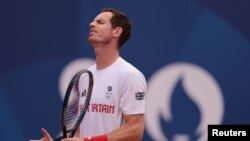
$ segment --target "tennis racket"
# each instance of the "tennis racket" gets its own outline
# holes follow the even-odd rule
[[[85,114],[88,109],[93,87],[93,77],[92,73],[88,70],[84,69],[75,74],[71,80],[67,88],[63,103],[61,118],[61,126],[63,134],[63,136],[58,137],[53,140],[55,141],[60,141],[61,139],[74,136],[80,124],[83,119]]]

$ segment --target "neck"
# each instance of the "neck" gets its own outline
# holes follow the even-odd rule
[[[96,68],[99,70],[104,69],[113,64],[119,57],[119,49],[117,47],[103,46],[96,46],[94,47],[96,58]]]

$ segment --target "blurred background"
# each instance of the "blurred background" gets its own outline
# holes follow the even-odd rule
[[[23,141],[31,139],[38,139],[42,137],[40,130],[44,126],[54,137],[61,133],[60,119],[62,100],[69,78],[78,70],[92,65],[95,61],[93,50],[87,41],[88,36],[89,24],[103,7],[114,7],[126,13],[133,20],[133,37],[121,48],[121,56],[135,66],[144,73],[148,83],[147,104],[144,136],[142,141],[207,141],[207,124],[250,124],[250,62],[250,8],[250,1],[244,0],[237,1],[229,0],[225,1],[207,0],[0,0],[0,105],[1,109],[0,126],[1,140],[16,141]]]

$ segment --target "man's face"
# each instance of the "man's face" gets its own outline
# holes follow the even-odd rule
[[[102,12],[94,18],[94,19],[90,24],[90,28],[88,41],[91,43],[101,43],[105,44],[110,42],[112,38],[113,34],[112,31],[113,29],[110,20],[112,16],[112,13],[110,12]]]

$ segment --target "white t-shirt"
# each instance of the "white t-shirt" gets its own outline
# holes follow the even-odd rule
[[[145,114],[145,95],[147,87],[146,80],[144,76],[140,71],[123,59],[120,56],[112,65],[106,68],[101,70],[97,70],[95,65],[88,69],[93,73],[94,81],[92,95],[88,111],[85,116],[80,126],[80,137],[89,137],[108,133],[121,126],[122,124],[122,115],[141,114]]]

